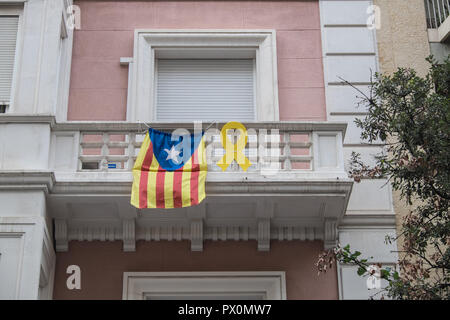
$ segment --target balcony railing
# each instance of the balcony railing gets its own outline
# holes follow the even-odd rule
[[[51,191],[48,197],[49,207],[55,220],[56,245],[59,250],[67,250],[69,240],[124,240],[124,250],[134,250],[134,239],[150,241],[191,239],[191,250],[201,250],[203,238],[210,240],[258,240],[258,250],[269,250],[270,239],[287,240],[323,240],[326,248],[336,244],[336,229],[346,210],[353,184],[344,169],[343,142],[347,124],[327,122],[260,122],[244,123],[250,138],[244,151],[253,165],[245,172],[237,165],[230,166],[224,173],[216,163],[224,153],[219,134],[224,124],[213,125],[214,132],[204,124],[207,157],[209,152],[210,160],[205,188],[207,193],[204,205],[168,212],[162,209],[156,209],[136,211],[129,203],[133,178],[131,171],[147,130],[144,124],[121,122],[69,122],[51,124],[50,170],[54,179]],[[192,132],[194,125],[186,123],[151,123],[153,129],[170,132],[176,128],[184,128]],[[234,137],[236,132],[227,132]]]
[[[343,172],[342,147],[346,125],[338,123],[306,122],[261,122],[244,124],[248,131],[248,141],[244,153],[249,159],[252,164],[247,172],[253,172],[262,170],[293,171],[311,171],[322,170]],[[53,151],[59,155],[54,165],[56,171],[93,172],[131,172],[147,129],[143,124],[123,123],[72,123],[57,124],[54,129],[54,145],[57,150],[59,145],[66,147],[68,137],[73,137],[72,145],[77,146],[71,156],[76,158],[76,165],[69,171],[64,163],[74,162],[67,159],[68,155],[61,155],[59,150]],[[224,153],[219,130],[223,124],[218,124],[207,130],[205,134],[206,154],[208,162],[208,170],[221,172],[221,168],[215,164],[223,157]],[[194,124],[176,124],[152,124],[153,128],[170,132],[176,128],[185,128],[191,131]],[[231,172],[240,172],[243,170],[234,162],[226,171]],[[236,130],[234,136],[239,135]],[[228,137],[233,140],[233,135]]]
[[[450,0],[425,0],[425,7],[427,18],[427,27],[431,29],[437,29],[447,18],[450,14]]]

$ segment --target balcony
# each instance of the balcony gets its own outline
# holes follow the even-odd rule
[[[260,122],[246,124],[250,140],[244,153],[253,164],[245,173],[235,162],[224,172],[215,164],[224,155],[218,130],[214,133],[214,127],[206,130],[205,139],[208,162],[207,191],[208,196],[222,196],[226,195],[237,196],[248,195],[255,196],[270,193],[278,194],[319,190],[326,185],[331,188],[348,181],[343,162],[342,143],[346,125],[337,123]],[[52,134],[51,165],[56,177],[55,193],[98,194],[104,193],[113,194],[129,194],[132,180],[131,170],[146,132],[145,124],[119,123],[72,123],[56,124]],[[151,127],[169,132],[178,127],[192,129],[192,123],[154,123]],[[223,124],[217,124],[217,128],[221,128]]]
[[[215,164],[223,153],[218,133],[223,124],[215,124],[216,131],[207,130],[205,139],[210,160],[206,184],[207,198],[198,206],[176,209],[136,209],[129,204],[132,180],[131,170],[147,128],[144,124],[120,122],[78,122],[56,123],[53,117],[6,115],[0,118],[1,139],[5,151],[9,150],[0,172],[1,184],[9,190],[45,190],[47,214],[54,219],[56,248],[59,252],[69,250],[69,241],[111,241],[122,240],[124,251],[134,251],[136,241],[190,241],[191,250],[202,251],[204,241],[256,241],[258,250],[270,250],[270,241],[322,240],[326,248],[336,243],[337,228],[346,210],[353,183],[344,170],[343,146],[346,124],[325,122],[263,122],[245,123],[250,138],[244,152],[253,164],[245,173],[238,165],[232,165],[224,172]],[[193,129],[193,124],[152,123],[153,128],[169,132],[176,127]]]
[[[125,250],[134,250],[135,240],[157,241],[162,240],[191,240],[191,250],[203,249],[203,240],[258,240],[258,250],[269,250],[271,239],[286,240],[324,240],[326,246],[334,244],[336,237],[336,227],[345,212],[352,185],[344,169],[342,146],[346,125],[339,123],[307,122],[262,122],[245,124],[249,134],[249,140],[245,153],[253,164],[246,173],[237,165],[232,165],[224,173],[215,163],[224,155],[217,130],[210,135],[210,128],[205,135],[207,154],[210,159],[206,187],[207,199],[199,206],[181,209],[150,209],[138,210],[128,205],[132,179],[131,170],[146,130],[146,125],[120,122],[114,123],[71,122],[62,124],[55,124],[52,130],[51,166],[55,176],[55,183],[48,198],[51,215],[55,218],[57,245],[58,250],[67,250],[69,240],[92,241],[123,240]],[[170,132],[176,127],[192,129],[193,124],[153,123],[153,128]],[[217,124],[217,129],[221,128],[223,124]]]
[[[342,152],[342,140],[347,125],[341,123],[299,122],[260,122],[245,124],[248,131],[248,143],[244,152],[253,164],[245,173],[235,162],[224,173],[216,164],[224,154],[220,139],[220,128],[224,125],[219,123],[212,128],[206,128],[205,140],[208,162],[208,182],[241,180],[255,181],[263,179],[276,180],[298,180],[343,179],[347,177],[344,171]],[[78,181],[131,181],[131,170],[146,132],[146,125],[118,122],[101,123],[91,122],[71,122],[54,125],[52,137],[52,166],[59,180],[74,179]],[[153,128],[170,132],[177,128],[185,128],[192,131],[193,123],[153,123]],[[61,153],[62,148],[65,152]]]
[[[429,37],[431,42],[443,42],[447,41],[450,35],[450,19],[448,18],[450,14],[450,0],[425,0],[425,9],[427,17],[427,26],[429,30]]]

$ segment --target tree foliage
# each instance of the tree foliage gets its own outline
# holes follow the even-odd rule
[[[402,238],[403,247],[399,253],[398,270],[382,267],[380,276],[390,283],[384,290],[383,294],[395,299],[450,299],[450,229],[449,212],[450,190],[450,55],[443,63],[439,63],[430,56],[427,60],[431,66],[429,72],[425,77],[420,77],[413,69],[399,68],[393,75],[388,75],[376,73],[371,85],[370,95],[365,95],[361,92],[360,104],[369,112],[364,119],[357,119],[355,124],[362,129],[361,137],[368,142],[384,141],[386,145],[384,152],[376,156],[374,166],[369,166],[362,161],[359,154],[353,153],[351,161],[350,174],[358,183],[362,178],[386,178],[391,182],[393,189],[398,190],[402,198],[411,208],[409,214],[405,216],[398,237]],[[349,246],[338,247],[333,250],[322,254],[317,264],[321,273],[333,260],[358,265],[358,275],[366,275],[370,272],[368,259],[360,259],[360,252],[352,252]],[[391,242],[399,239],[387,237],[386,241]]]

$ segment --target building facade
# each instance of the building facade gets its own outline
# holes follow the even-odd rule
[[[138,1],[0,0],[0,106],[0,299],[157,299],[180,298],[293,299],[365,299],[370,295],[364,278],[357,277],[355,266],[341,265],[318,277],[315,264],[319,253],[339,242],[372,257],[374,262],[394,265],[397,260],[396,245],[385,245],[385,236],[397,232],[392,190],[386,180],[365,180],[356,184],[346,175],[351,152],[359,152],[367,162],[383,149],[383,143],[364,144],[353,120],[367,114],[362,106],[358,107],[357,91],[344,83],[344,79],[367,93],[371,72],[389,70],[404,63],[398,61],[395,19],[383,20],[391,5],[405,1],[333,0],[269,1]],[[206,185],[207,198],[198,206],[179,209],[136,209],[129,204],[132,180],[131,170],[147,126],[169,132],[177,128],[218,129],[206,140],[212,151]],[[248,155],[255,163],[246,171],[234,164],[224,172],[215,164],[222,155],[219,137],[220,128],[228,121],[244,122],[249,134]],[[427,44],[416,56],[428,54],[427,29],[418,27]],[[422,14],[423,24],[427,15],[423,1],[413,1]],[[381,7],[381,28],[371,25],[377,11]],[[385,21],[391,30],[383,29]]]

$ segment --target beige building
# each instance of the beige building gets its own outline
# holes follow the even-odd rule
[[[374,5],[378,6],[379,10],[380,23],[377,29],[377,39],[380,67],[380,71],[384,73],[391,73],[402,67],[409,67],[415,69],[419,75],[425,75],[429,69],[429,63],[425,60],[431,53],[437,60],[441,61],[450,54],[450,20],[449,15],[450,1],[446,0],[375,0]],[[400,197],[400,192],[393,191],[394,209],[396,213],[397,227],[401,227],[402,219],[410,209]],[[400,238],[399,247],[403,244]]]
[[[427,25],[424,0],[377,0],[373,3],[379,7],[381,20],[377,30],[377,35],[380,66],[380,71],[384,73],[389,73],[393,72],[400,67],[410,67],[415,69],[421,74],[425,74],[428,69],[428,64],[424,59],[430,55],[430,47],[427,32]]]

